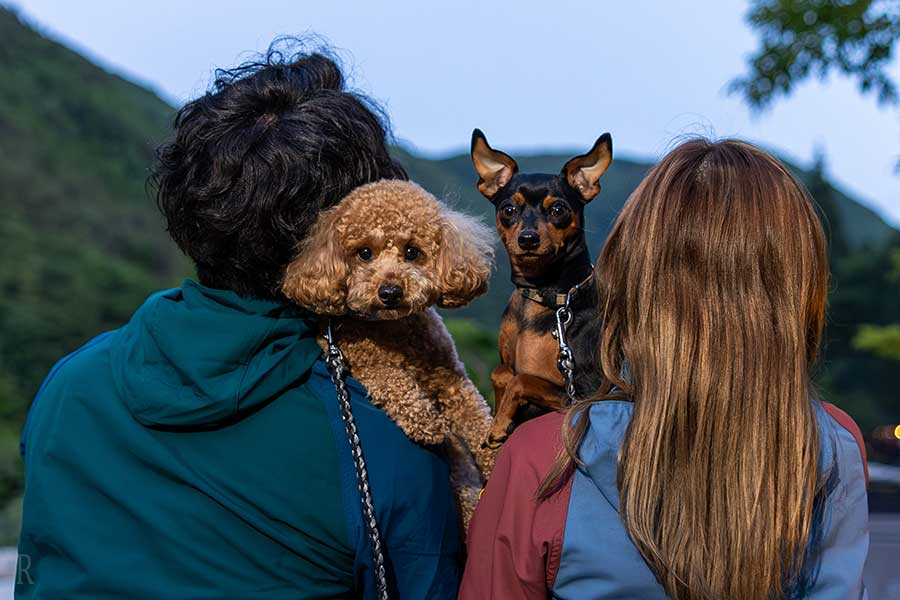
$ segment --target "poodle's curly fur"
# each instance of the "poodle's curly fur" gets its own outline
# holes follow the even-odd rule
[[[335,207],[323,212],[286,271],[282,290],[288,298],[316,313],[335,316],[337,340],[352,375],[367,387],[372,401],[383,409],[413,441],[424,444],[445,444],[451,464],[451,478],[464,528],[468,525],[480,491],[492,467],[496,450],[481,447],[491,424],[489,407],[467,376],[448,331],[433,306],[460,307],[486,291],[493,258],[489,229],[474,219],[449,209],[418,185],[400,180],[384,180],[358,187]],[[386,285],[399,286],[403,290],[400,300],[387,306],[379,297],[379,289]]]

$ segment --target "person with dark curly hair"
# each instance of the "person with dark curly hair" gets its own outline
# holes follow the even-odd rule
[[[177,112],[172,140],[160,147],[152,181],[171,236],[196,265],[198,280],[152,295],[124,327],[100,336],[54,366],[38,394],[23,435],[26,481],[17,599],[184,598],[276,600],[284,598],[372,598],[378,596],[373,555],[362,512],[355,467],[336,396],[316,340],[316,317],[287,302],[280,291],[285,269],[319,213],[362,184],[386,178],[407,179],[404,170],[390,157],[385,116],[365,96],[348,89],[336,60],[326,51],[285,50],[282,40],[259,59],[232,70],[217,71],[212,89]],[[352,379],[347,381],[381,534],[389,595],[396,598],[455,598],[461,547],[446,455],[412,443],[386,415],[367,401],[365,390]]]

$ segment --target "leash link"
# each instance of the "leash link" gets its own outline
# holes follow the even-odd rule
[[[331,318],[327,323],[325,337],[327,344],[326,365],[336,392],[344,425],[355,467],[362,510],[367,531],[372,547],[378,600],[385,600],[389,599],[384,554],[380,532],[377,522],[367,469],[355,420],[352,412],[349,393],[344,380],[346,369],[343,354],[335,342]]]

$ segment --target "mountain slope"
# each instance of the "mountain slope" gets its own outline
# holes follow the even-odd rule
[[[0,389],[17,389],[14,409],[7,398],[0,398],[1,410],[20,414],[52,357],[76,346],[91,334],[121,324],[150,289],[172,281],[186,266],[166,235],[160,217],[145,191],[146,172],[153,159],[155,146],[168,129],[174,109],[146,90],[100,69],[76,53],[32,31],[8,10],[0,10],[0,206],[4,214],[0,227],[4,247],[0,270],[0,377]]]

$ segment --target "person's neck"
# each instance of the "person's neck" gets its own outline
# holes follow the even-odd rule
[[[518,288],[529,288],[554,292],[564,293],[588,277],[593,269],[586,243],[582,241],[568,249],[565,254],[549,265],[538,274],[525,274],[512,267],[511,281]]]

